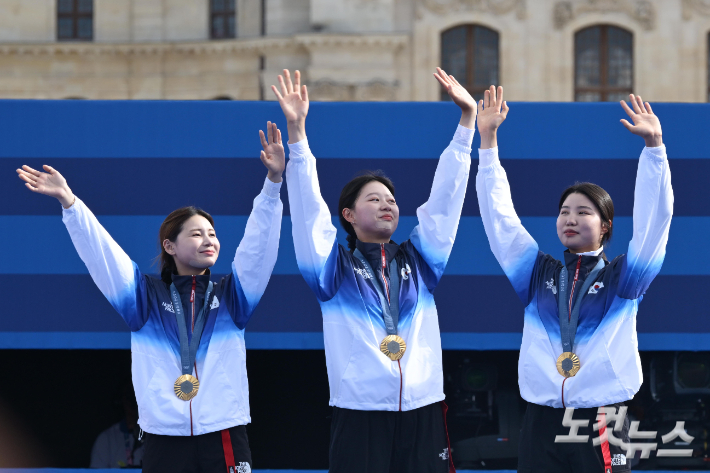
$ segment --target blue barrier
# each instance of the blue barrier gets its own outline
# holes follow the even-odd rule
[[[8,249],[0,260],[0,284],[12,296],[4,313],[23,317],[0,316],[0,348],[128,348],[129,338],[126,327],[93,284],[65,232],[56,200],[28,193],[13,173],[22,163],[36,166],[48,162],[65,174],[73,188],[144,272],[152,274],[158,226],[166,214],[180,205],[196,204],[216,215],[216,226],[223,250],[214,274],[227,273],[255,195],[259,192],[266,172],[258,159],[260,147],[257,132],[270,119],[286,130],[278,104],[263,102],[163,102],[7,101],[0,101],[0,200],[12,203],[0,209],[0,246]],[[604,186],[614,198],[616,211],[614,240],[607,252],[610,257],[625,252],[631,234],[635,170],[643,143],[617,123],[624,115],[618,104],[546,103],[512,103],[510,116],[500,131],[500,151],[519,215],[544,252],[560,255],[562,249],[553,228],[559,191],[576,180],[589,180]],[[639,345],[642,350],[710,350],[710,255],[706,239],[710,229],[710,145],[705,141],[704,128],[710,121],[710,104],[660,104],[653,106],[663,123],[675,194],[675,213],[664,266],[640,306],[638,317]],[[459,115],[452,103],[312,103],[308,125],[309,141],[317,159],[323,196],[333,211],[342,185],[361,169],[381,168],[395,180],[402,218],[394,241],[403,241],[416,224],[415,209],[427,199],[438,156],[451,138]],[[436,293],[444,349],[518,349],[524,311],[491,253],[480,221],[475,193],[476,139],[474,144],[472,173],[457,239],[444,277]],[[322,348],[322,327],[318,305],[298,273],[293,249],[286,188],[281,191],[285,209],[279,256],[271,282],[246,332],[248,348]],[[52,300],[51,310],[33,300]],[[678,299],[681,290],[694,297]],[[549,139],[553,122],[555,140]]]

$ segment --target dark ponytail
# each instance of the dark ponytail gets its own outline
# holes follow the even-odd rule
[[[160,269],[161,279],[169,285],[172,280],[172,273],[176,272],[177,268],[173,256],[167,253],[163,245],[164,240],[175,242],[184,225],[187,220],[196,215],[200,215],[209,221],[214,228],[214,222],[212,216],[206,212],[194,206],[189,206],[178,209],[170,213],[165,219],[161,225],[159,232],[158,245],[160,252],[158,258],[160,262]]]
[[[614,210],[613,202],[610,196],[604,189],[594,183],[584,182],[580,183],[578,182],[563,191],[562,195],[559,202],[558,211],[560,211],[567,197],[571,194],[576,193],[584,195],[592,202],[599,213],[602,224],[606,226],[608,230],[603,236],[601,242],[603,246],[611,240],[613,228]]]
[[[356,247],[357,236],[353,227],[343,216],[344,208],[353,209],[363,187],[370,182],[375,181],[382,183],[390,192],[394,197],[395,193],[394,183],[381,171],[377,170],[375,171],[366,171],[360,175],[354,178],[343,187],[339,200],[338,208],[339,220],[342,227],[347,233],[348,248],[352,253]]]

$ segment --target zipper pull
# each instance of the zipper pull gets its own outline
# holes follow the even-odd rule
[[[195,294],[196,282],[196,278],[193,274],[192,279],[192,286],[190,302],[193,303],[195,300]]]

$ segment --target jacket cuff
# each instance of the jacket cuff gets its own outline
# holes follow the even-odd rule
[[[289,150],[289,159],[305,159],[310,153],[311,155],[307,137],[296,143],[292,144],[288,144]]]
[[[479,155],[479,168],[487,167],[495,163],[499,163],[498,151],[498,147],[487,149],[478,149]]]
[[[268,179],[268,176],[265,180],[262,192],[266,195],[272,198],[278,198],[280,193],[281,185],[282,187],[283,178],[281,182],[275,183]]]
[[[453,141],[459,144],[468,148],[471,148],[472,143],[475,132],[475,129],[470,129],[463,126],[459,124],[453,138]]]
[[[647,155],[650,158],[659,161],[667,160],[666,149],[665,145],[662,145],[658,147],[644,147],[643,154]]]

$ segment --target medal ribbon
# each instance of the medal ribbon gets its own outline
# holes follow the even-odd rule
[[[354,256],[358,258],[363,265],[373,283],[379,297],[386,329],[388,335],[397,335],[397,328],[399,313],[399,279],[398,266],[395,257],[389,265],[390,279],[387,294],[383,291],[382,284],[387,285],[387,282],[382,271],[382,283],[377,279],[371,266],[358,248],[354,252]],[[382,262],[383,266],[387,263],[383,256]]]
[[[558,306],[558,313],[560,325],[561,339],[563,352],[572,352],[578,323],[579,313],[581,306],[581,302],[589,288],[594,282],[598,274],[604,267],[604,260],[600,257],[599,261],[587,277],[582,286],[580,294],[574,304],[572,304],[571,295],[568,299],[568,275],[567,268],[563,265],[558,278],[559,283]],[[577,268],[577,273],[575,277],[575,284],[578,276],[579,268]],[[568,315],[567,319],[563,315]]]
[[[186,322],[179,294],[174,284],[170,286],[172,301],[176,316],[179,333],[181,364],[182,375],[191,375],[192,373],[197,351],[206,320],[206,313],[208,310],[209,302],[213,287],[213,282],[210,280],[205,296],[203,306],[196,318],[191,339],[189,342]]]

